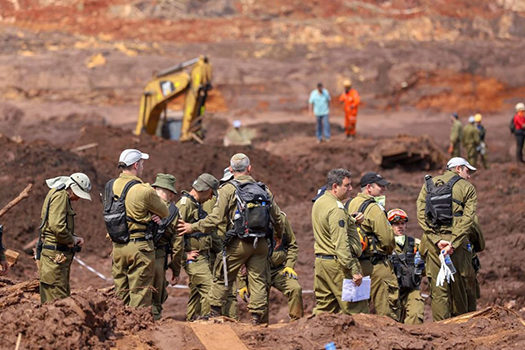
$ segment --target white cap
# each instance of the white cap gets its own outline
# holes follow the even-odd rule
[[[142,159],[149,159],[149,155],[140,151],[136,149],[125,149],[120,155],[119,159],[119,163],[123,163],[127,166],[129,166],[137,162]]]
[[[521,102],[519,103],[517,103],[515,107],[516,111],[521,111],[525,110],[525,104]]]
[[[240,120],[234,120],[233,123],[232,122],[234,128],[240,128],[242,123],[241,122]]]
[[[470,164],[468,161],[461,157],[453,157],[448,161],[447,166],[448,169],[454,168],[457,166],[466,166],[469,170],[474,171],[478,170]]]
[[[75,173],[70,176],[71,182],[70,187],[74,194],[81,198],[88,200],[91,200],[91,196],[89,193],[91,190],[91,184],[88,176],[83,173]]]
[[[468,119],[469,124],[470,123],[474,123],[475,121],[475,117],[471,115]]]

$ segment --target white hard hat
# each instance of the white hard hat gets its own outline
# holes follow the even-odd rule
[[[89,193],[91,190],[91,185],[90,180],[86,174],[82,173],[75,173],[70,176],[70,179],[74,182],[70,186],[72,191],[79,197],[87,200],[91,200],[91,196]]]
[[[234,128],[240,128],[242,124],[241,120],[234,120],[232,124]]]
[[[525,111],[525,104],[521,102],[519,103],[517,103],[515,107],[516,111]]]
[[[475,121],[475,117],[471,115],[470,117],[469,115],[468,122],[470,123],[474,123]]]

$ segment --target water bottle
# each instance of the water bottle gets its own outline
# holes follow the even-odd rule
[[[331,343],[327,343],[325,346],[325,350],[336,350],[336,347],[334,342],[329,342]]]
[[[444,254],[444,260],[446,265],[447,265],[450,270],[452,274],[454,274],[456,273],[456,269],[451,260],[450,256],[448,254]]]
[[[421,275],[423,270],[424,262],[422,259],[420,254],[419,251],[417,251],[414,258],[415,274],[417,275]]]
[[[239,210],[236,210],[234,216],[233,220],[235,221],[236,220],[240,218],[241,216]]]
[[[467,250],[470,252],[472,252],[472,246],[469,242],[467,245]]]

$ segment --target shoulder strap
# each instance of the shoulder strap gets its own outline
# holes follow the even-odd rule
[[[48,219],[49,210],[51,201],[51,194],[47,203],[46,209],[44,215],[44,216],[42,219],[41,225],[39,226],[39,230],[43,230],[42,229],[47,221]],[[55,189],[54,190],[53,194],[54,193],[58,191],[66,189],[64,188],[66,187],[62,185]]]
[[[448,187],[449,185],[451,192],[453,187],[459,180],[464,179],[461,176],[457,175],[454,175],[447,183],[447,185]],[[465,205],[466,204],[456,199],[452,198],[452,201],[464,207]]]
[[[364,214],[365,211],[370,204],[375,203],[375,200],[372,198],[365,200],[360,206],[358,210],[358,212],[360,212]]]
[[[406,235],[407,239],[403,248],[403,252],[406,253],[414,253],[415,247],[415,240],[413,237],[407,236]]]
[[[427,193],[431,193],[434,190],[435,186],[432,180],[432,176],[430,175],[425,175],[425,182]]]
[[[179,211],[177,207],[172,203],[170,203],[169,210],[169,216],[162,220],[162,225],[165,227],[169,226],[173,221],[178,214]]]
[[[128,192],[131,187],[135,185],[141,183],[137,180],[132,180],[128,182],[123,189],[123,190],[119,198],[119,201],[124,202]]]

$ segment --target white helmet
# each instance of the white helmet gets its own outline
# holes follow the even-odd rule
[[[73,192],[79,197],[87,200],[91,200],[91,197],[89,193],[91,190],[91,185],[90,180],[86,174],[82,173],[75,173],[70,176],[70,178],[73,182],[70,186]]]
[[[525,104],[521,102],[519,103],[517,103],[515,107],[516,111],[525,111]]]

